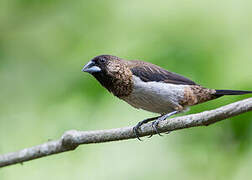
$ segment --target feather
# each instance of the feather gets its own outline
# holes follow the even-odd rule
[[[170,72],[156,65],[149,63],[141,61],[135,60],[131,61],[128,61],[128,62],[130,69],[135,76],[139,77],[142,81],[147,82],[161,82],[174,84],[181,85],[197,85],[197,84],[189,79],[175,73]]]

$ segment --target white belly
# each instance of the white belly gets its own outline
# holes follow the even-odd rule
[[[134,107],[161,114],[168,113],[175,110],[175,108],[179,106],[179,103],[182,98],[183,100],[184,94],[184,88],[188,86],[186,85],[176,85],[167,83],[157,82],[146,82],[142,81],[139,77],[133,76],[133,83],[134,81],[133,92],[128,96],[121,99],[125,100],[128,103]]]

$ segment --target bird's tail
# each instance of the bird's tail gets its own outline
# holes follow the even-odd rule
[[[252,93],[252,91],[248,91],[238,90],[216,90],[215,96],[216,95],[218,97],[225,95],[239,95],[248,94]]]

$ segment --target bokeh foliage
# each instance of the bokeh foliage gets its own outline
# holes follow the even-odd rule
[[[85,130],[121,127],[135,124],[142,119],[154,114],[134,109],[105,91],[91,76],[80,71],[82,66],[94,56],[102,54],[112,54],[128,59],[143,59],[188,77],[205,86],[220,89],[237,89],[252,90],[252,73],[251,69],[252,61],[252,2],[248,0],[237,1],[195,0],[157,1],[123,0],[92,1],[78,0],[73,1],[43,0],[1,0],[0,5],[0,140],[0,154],[5,153],[42,143],[47,140],[59,138],[64,131],[71,129]],[[49,157],[0,170],[0,180],[29,179],[127,179],[242,179],[251,179],[252,155],[252,113],[247,113],[211,126],[195,128],[174,132],[163,138],[156,136],[143,142],[134,140],[95,145],[80,146],[76,151]],[[193,107],[189,114],[218,107],[250,96],[226,97]]]

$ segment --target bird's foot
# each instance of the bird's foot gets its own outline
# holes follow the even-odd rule
[[[143,141],[140,139],[139,132],[140,131],[138,131],[140,127],[142,124],[140,122],[135,126],[133,127],[133,131],[135,135],[139,141]],[[142,122],[142,121],[141,120],[141,122]]]
[[[133,127],[133,131],[138,140],[142,141],[140,138],[139,130],[142,125],[151,121],[159,118],[160,116],[157,117],[149,118],[142,121],[138,122],[136,126]],[[150,137],[152,136],[151,134]]]
[[[178,113],[178,111],[174,111],[172,112],[171,112],[167,114],[160,116],[146,119],[142,121],[138,122],[138,124],[137,125],[133,127],[133,131],[135,135],[138,140],[143,141],[140,138],[139,130],[142,125],[154,120],[157,120],[153,122],[152,123],[152,127],[156,133],[157,134],[161,136],[162,136],[158,130],[158,126],[159,122],[160,122],[177,113]],[[172,131],[169,131],[164,134],[168,134]],[[149,136],[147,137],[149,138],[153,136],[151,135]]]
[[[177,113],[178,113],[178,111],[174,111],[172,112],[171,112],[160,117],[156,120],[157,121],[152,122],[152,127],[153,129],[156,133],[157,134],[160,136],[162,136],[160,132],[158,130],[158,125],[160,122],[165,120],[169,117]],[[164,134],[168,134],[172,131],[169,131]],[[148,136],[150,137],[153,135]]]
[[[160,119],[163,117],[159,118],[155,121],[153,122],[152,123],[152,127],[156,133],[157,134],[160,136],[162,136],[160,132],[159,132],[157,127],[158,127],[159,122],[164,120],[165,119]]]

